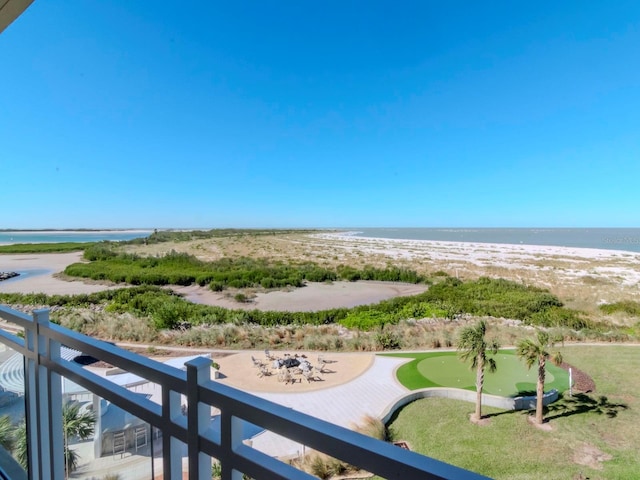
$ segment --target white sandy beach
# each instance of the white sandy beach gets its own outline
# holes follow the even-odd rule
[[[426,262],[436,265],[444,265],[450,273],[456,273],[457,268],[461,274],[470,271],[480,273],[493,270],[512,271],[523,270],[535,273],[550,272],[560,283],[564,280],[578,280],[586,276],[595,276],[622,286],[637,287],[640,282],[640,253],[628,251],[532,245],[493,244],[485,243],[432,241],[426,240],[408,240],[358,237],[348,233],[328,233],[311,235],[318,248],[330,246],[334,249],[347,253],[358,252],[368,255],[385,257],[394,260],[419,263]]]

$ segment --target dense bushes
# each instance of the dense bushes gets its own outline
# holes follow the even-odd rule
[[[63,253],[81,251],[93,245],[93,242],[86,243],[78,242],[62,242],[58,243],[36,243],[20,244],[0,245],[0,253],[5,254],[18,254],[41,253]]]
[[[358,270],[348,266],[340,266],[337,271],[340,279],[351,281],[366,280],[389,281],[411,283],[424,283],[427,279],[414,271],[393,266],[384,269],[380,269],[372,267],[366,267],[362,270]]]
[[[190,285],[196,283],[201,286],[208,285],[217,292],[227,287],[236,288],[262,287],[269,289],[289,286],[302,287],[305,281],[320,282],[342,279],[351,281],[360,280],[374,280],[397,281],[414,283],[425,282],[425,278],[410,270],[394,267],[383,269],[368,267],[362,270],[342,266],[335,270],[324,268],[310,262],[302,263],[294,263],[270,262],[264,259],[236,258],[225,258],[212,262],[203,262],[190,255],[173,251],[162,257],[142,257],[134,254],[116,253],[105,243],[93,245],[85,251],[85,257],[91,263],[76,263],[68,266],[64,273],[70,276],[138,285]]]
[[[535,314],[546,311],[553,307],[562,307],[560,300],[548,291],[502,279],[481,278],[475,281],[463,282],[454,278],[447,278],[446,280],[431,287],[425,295],[425,299],[432,302],[439,301],[449,305],[459,312],[469,313],[473,315],[501,317],[533,322]]]
[[[98,243],[89,244],[85,249],[83,256],[86,260],[92,261],[103,260],[107,260],[113,258],[117,255],[113,249],[110,243],[106,242],[102,242]]]
[[[433,286],[426,292],[415,296],[394,298],[372,305],[363,305],[351,309],[340,308],[311,312],[291,312],[248,310],[232,310],[219,307],[191,303],[168,290],[155,286],[140,286],[80,295],[0,294],[0,303],[27,304],[57,306],[87,306],[93,304],[105,304],[107,311],[132,314],[137,316],[150,318],[157,329],[170,329],[183,324],[202,325],[229,323],[246,323],[270,327],[282,325],[311,325],[340,324],[351,329],[370,331],[388,324],[396,324],[405,319],[437,318],[453,318],[453,312],[484,316],[503,317],[522,320],[526,323],[548,327],[565,327],[576,330],[594,327],[594,323],[578,312],[564,308],[559,300],[547,291],[522,285],[507,281],[483,278],[476,281],[464,282],[450,278]],[[198,265],[192,259],[178,255],[172,261],[188,266]],[[394,341],[381,335],[380,341],[389,347]]]

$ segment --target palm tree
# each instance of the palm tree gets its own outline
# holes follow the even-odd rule
[[[12,451],[14,446],[15,440],[14,432],[15,428],[12,423],[10,418],[7,414],[0,417],[0,447],[8,452]]]
[[[496,364],[494,358],[487,358],[487,352],[494,356],[499,348],[499,344],[494,338],[488,342],[485,340],[486,328],[486,324],[485,320],[480,320],[476,325],[468,326],[463,329],[460,333],[458,343],[459,356],[464,362],[471,361],[471,370],[476,369],[476,406],[473,419],[478,420],[482,418],[481,411],[482,397],[482,393],[484,381],[484,372],[487,365],[491,373],[496,371]]]
[[[26,424],[25,420],[22,420],[17,427],[15,434],[15,447],[14,456],[20,465],[27,471],[28,465],[28,446],[26,430]]]
[[[68,403],[63,406],[62,414],[63,418],[64,452],[65,464],[69,471],[76,470],[78,459],[77,453],[69,448],[69,439],[77,437],[84,441],[94,433],[95,418],[94,414],[88,411],[80,412],[80,403]]]
[[[94,433],[95,417],[92,412],[80,412],[80,404],[76,403],[68,403],[63,406],[62,414],[63,426],[63,439],[64,445],[63,449],[66,469],[70,472],[76,469],[78,461],[78,454],[69,448],[69,439],[76,437],[85,440]],[[28,462],[28,446],[25,422],[23,420],[16,430],[15,456],[19,463],[26,469]]]
[[[538,425],[543,423],[543,403],[544,387],[546,371],[546,361],[549,357],[556,366],[562,364],[562,356],[560,352],[556,352],[552,355],[546,350],[553,347],[554,342],[550,340],[549,333],[538,329],[536,341],[529,339],[522,340],[518,343],[517,350],[517,355],[524,360],[529,370],[537,361],[538,367],[538,374],[536,394],[536,412],[535,421]]]

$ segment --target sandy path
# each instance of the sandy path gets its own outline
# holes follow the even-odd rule
[[[88,284],[81,281],[66,281],[55,278],[54,274],[61,272],[69,265],[81,261],[82,252],[60,254],[24,254],[0,255],[0,271],[6,272],[13,271],[18,272],[22,275],[15,278],[0,282],[0,293],[29,293],[33,292],[49,294],[67,294],[90,293],[110,288],[104,285],[94,284]]]
[[[275,291],[263,293],[257,293],[255,298],[246,303],[238,302],[222,293],[212,291],[205,287],[194,286],[182,287],[175,287],[174,290],[183,294],[191,302],[218,306],[231,309],[286,311],[313,311],[344,307],[348,308],[356,306],[375,303],[388,299],[400,296],[416,295],[425,291],[428,286],[401,283],[372,281],[344,282],[340,281],[331,283],[321,283],[309,282],[305,287],[295,289],[291,291]]]

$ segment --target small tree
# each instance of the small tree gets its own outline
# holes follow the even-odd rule
[[[463,362],[471,361],[470,368],[476,370],[476,393],[477,391],[474,419],[479,421],[482,417],[481,410],[483,385],[484,383],[484,372],[487,365],[491,373],[495,372],[497,367],[494,358],[487,358],[487,353],[495,355],[499,348],[499,344],[494,338],[488,342],[485,340],[486,328],[486,324],[485,320],[480,320],[476,325],[468,326],[462,329],[459,336],[458,345],[459,357]]]
[[[80,412],[80,404],[76,403],[68,403],[63,406],[62,414],[63,418],[64,452],[65,463],[69,471],[74,471],[77,467],[78,457],[77,453],[69,448],[69,439],[77,437],[84,441],[94,433],[95,417],[92,412]]]
[[[538,365],[538,375],[536,393],[536,413],[535,420],[537,424],[542,424],[544,419],[543,414],[543,403],[544,387],[546,372],[546,361],[549,357],[556,366],[562,364],[562,356],[560,352],[554,352],[552,356],[547,350],[553,347],[554,343],[550,338],[548,333],[542,330],[538,330],[536,341],[529,339],[522,340],[518,343],[517,350],[517,355],[524,360],[529,370],[536,362]]]
[[[10,417],[8,415],[4,415],[0,417],[0,447],[9,452],[13,450],[15,442],[15,437],[14,432],[15,428],[11,421]]]

